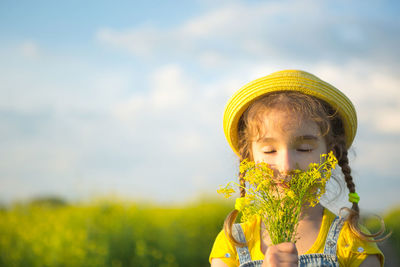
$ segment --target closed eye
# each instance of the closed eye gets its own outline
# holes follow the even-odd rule
[[[276,152],[276,150],[274,146],[270,145],[265,145],[261,147],[261,152],[265,154],[271,154],[275,152]]]

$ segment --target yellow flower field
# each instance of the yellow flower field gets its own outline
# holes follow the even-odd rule
[[[223,221],[228,212],[233,208],[233,203],[225,200],[199,201],[179,206],[164,206],[123,201],[112,199],[73,204],[64,203],[50,199],[23,204],[14,204],[9,207],[0,209],[0,266],[141,266],[209,266],[208,258],[212,245],[217,234],[222,228]],[[389,228],[393,230],[393,234],[387,244],[391,244],[390,248],[395,257],[400,254],[400,209],[395,209],[384,217]],[[375,220],[367,221],[369,227],[373,229]]]
[[[8,209],[0,210],[0,266],[178,266],[208,266],[208,258],[214,239],[222,226],[224,218],[232,204],[223,204],[219,202],[200,202],[184,206],[168,207],[140,204],[111,200],[104,200],[91,203],[75,204],[60,204],[56,205],[42,201],[38,204],[15,205]]]

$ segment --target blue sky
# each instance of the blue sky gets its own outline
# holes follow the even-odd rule
[[[224,139],[222,127],[222,114],[225,103],[232,93],[248,81],[282,69],[293,68],[306,70],[337,86],[353,101],[358,113],[359,128],[350,159],[357,188],[361,196],[361,207],[367,210],[381,211],[400,203],[398,195],[400,188],[398,153],[400,149],[400,41],[399,4],[395,1],[218,1],[193,1],[34,1],[1,1],[0,9],[0,201],[7,202],[45,194],[58,195],[71,200],[87,199],[95,196],[117,194],[125,198],[170,202],[188,201],[205,193],[216,195],[217,187],[235,178],[237,160]]]

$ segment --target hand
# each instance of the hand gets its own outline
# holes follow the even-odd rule
[[[297,267],[298,265],[298,254],[297,249],[294,243],[293,243],[285,242],[287,243],[283,243],[276,245],[268,247],[265,256],[262,266],[263,267],[273,267],[277,266],[281,267],[282,266],[293,267]]]

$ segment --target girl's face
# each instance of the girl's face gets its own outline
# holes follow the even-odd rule
[[[298,114],[294,114],[289,112],[276,109],[272,109],[266,113],[263,119],[263,133],[258,136],[251,146],[252,155],[255,162],[267,162],[273,170],[276,171],[276,175],[283,178],[288,177],[293,170],[297,169],[306,170],[310,163],[319,163],[321,154],[327,153],[327,149],[325,139],[321,134],[318,125],[313,121],[308,119],[304,119]]]

